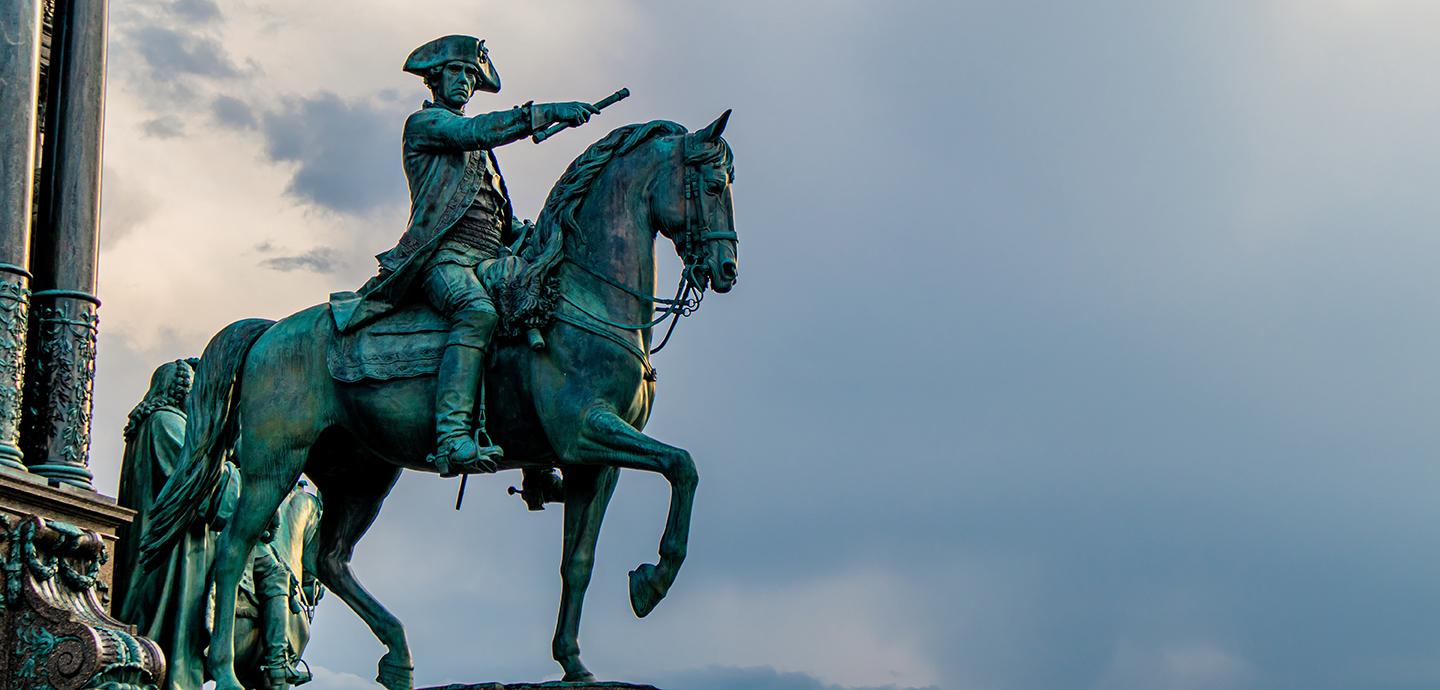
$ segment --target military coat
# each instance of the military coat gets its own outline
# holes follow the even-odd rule
[[[410,115],[405,124],[403,139],[404,166],[411,197],[411,214],[406,231],[395,247],[377,256],[381,273],[358,291],[359,301],[346,306],[332,299],[336,322],[342,332],[358,327],[404,303],[422,274],[428,259],[473,202],[483,183],[487,169],[498,178],[497,190],[504,202],[500,215],[505,226],[501,240],[508,243],[513,234],[513,208],[492,149],[526,135],[533,130],[532,109],[527,106],[469,117],[444,105],[427,101],[422,109]]]

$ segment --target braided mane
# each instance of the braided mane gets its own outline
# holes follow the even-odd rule
[[[651,122],[626,125],[614,130],[575,159],[552,188],[537,222],[537,228],[543,236],[552,231],[573,232],[579,230],[576,217],[580,204],[589,192],[589,187],[614,157],[624,155],[654,137],[685,134],[688,129],[677,123],[665,120],[656,120]]]
[[[552,188],[534,227],[534,234],[519,252],[528,264],[513,285],[499,290],[495,296],[502,302],[502,333],[512,336],[524,328],[541,327],[548,321],[558,295],[558,280],[556,269],[564,255],[564,239],[566,235],[581,237],[577,216],[579,208],[594,182],[610,162],[656,137],[687,134],[687,128],[672,121],[657,120],[619,127],[591,146],[572,162]]]

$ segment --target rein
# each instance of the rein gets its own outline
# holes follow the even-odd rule
[[[658,353],[667,345],[680,320],[698,312],[706,290],[698,276],[701,269],[703,249],[708,242],[718,240],[739,241],[735,232],[711,231],[704,212],[704,193],[700,187],[698,165],[685,165],[684,181],[685,226],[674,240],[684,264],[674,299],[641,292],[601,273],[568,255],[562,256],[561,263],[569,263],[591,277],[640,301],[654,302],[657,316],[647,323],[637,324],[620,323],[586,308],[562,292],[560,298],[586,318],[556,310],[553,316],[557,319],[617,344],[640,360],[645,371],[645,380],[656,381],[656,369],[649,363],[650,356]],[[670,323],[659,345],[647,351],[619,334],[598,326],[606,326],[624,331],[639,332],[663,324],[667,319]]]

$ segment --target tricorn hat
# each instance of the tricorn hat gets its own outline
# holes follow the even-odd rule
[[[434,68],[453,61],[465,62],[479,67],[479,56],[485,52],[484,41],[471,36],[459,35],[448,35],[428,42],[415,49],[408,57],[403,67],[404,71],[424,77]]]

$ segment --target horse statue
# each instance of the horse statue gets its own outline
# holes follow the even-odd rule
[[[665,597],[685,559],[697,472],[690,453],[642,434],[654,400],[655,376],[649,357],[656,312],[675,318],[693,308],[707,287],[724,294],[735,285],[738,269],[730,187],[734,157],[722,136],[728,112],[696,133],[674,122],[656,121],[617,128],[577,157],[551,190],[534,230],[549,241],[554,313],[537,334],[497,342],[487,366],[484,400],[493,439],[507,449],[499,469],[556,468],[563,474],[564,534],[561,599],[552,650],[566,681],[594,681],[579,655],[578,630],[598,533],[621,468],[658,472],[670,483],[671,497],[657,563],[639,565],[628,577],[632,611],[643,618]],[[224,328],[208,344],[196,372],[182,466],[166,484],[143,540],[141,560],[159,558],[201,510],[216,484],[224,457],[231,450],[244,478],[239,507],[220,538],[215,566],[215,626],[207,661],[218,690],[243,690],[234,671],[236,585],[257,538],[303,471],[325,498],[317,567],[321,582],[359,615],[386,648],[376,679],[389,690],[413,688],[413,661],[402,623],[361,586],[350,566],[351,556],[403,469],[435,472],[423,459],[435,446],[432,424],[436,382],[431,374],[349,382],[335,378],[326,363],[337,335],[329,305],[321,304],[280,320],[246,319]],[[656,234],[670,239],[684,262],[681,297],[672,301],[653,296]]]

